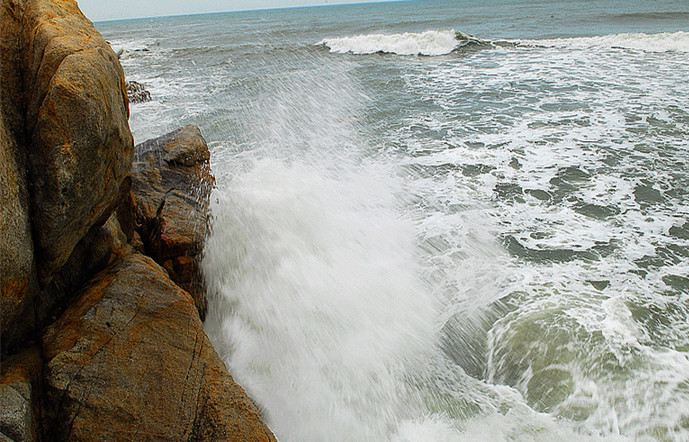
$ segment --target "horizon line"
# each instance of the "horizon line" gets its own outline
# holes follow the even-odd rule
[[[137,17],[125,18],[119,18],[96,20],[92,20],[92,23],[107,23],[121,21],[126,21],[180,17],[185,17],[209,15],[222,14],[255,12],[263,11],[267,12],[274,11],[279,11],[293,9],[306,9],[321,8],[362,5],[370,5],[386,3],[405,3],[421,1],[431,1],[429,0],[380,0],[378,1],[365,1],[349,3],[341,3],[317,5],[293,6],[276,7],[249,9],[242,9],[219,11],[215,11],[191,13],[185,13],[166,15],[158,15]]]

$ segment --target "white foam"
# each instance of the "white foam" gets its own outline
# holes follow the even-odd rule
[[[457,34],[454,30],[430,30],[420,33],[386,34],[372,34],[347,37],[325,39],[318,43],[327,46],[332,52],[357,54],[390,53],[401,55],[421,55],[434,56],[448,54],[460,45],[460,41],[456,38]]]
[[[361,155],[370,148],[355,124],[363,99],[343,73],[333,68],[327,72],[283,78],[281,83],[247,109],[246,122],[256,140],[247,140],[244,155],[216,156],[217,170],[232,170],[230,183],[221,174],[215,195],[213,232],[206,244],[203,266],[211,297],[206,330],[237,380],[264,409],[268,424],[280,440],[466,440],[463,424],[470,417],[490,416],[519,406],[521,427],[513,426],[513,433],[549,418],[536,415],[513,388],[487,385],[466,375],[456,363],[449,360],[441,348],[442,328],[449,318],[470,311],[455,305],[461,301],[474,314],[495,299],[496,284],[504,277],[493,238],[481,229],[482,221],[468,213],[460,217],[416,213],[396,163]],[[481,321],[474,317],[458,323],[458,328],[472,328]],[[449,238],[450,246],[442,253],[433,248]],[[560,424],[550,419],[550,430],[556,430]],[[465,256],[458,266],[456,251]]]
[[[395,426],[400,408],[415,406],[403,400],[408,387],[404,380],[410,365],[434,349],[438,313],[431,295],[421,280],[415,252],[415,231],[412,221],[398,211],[396,195],[401,185],[388,166],[357,161],[360,151],[366,148],[352,122],[362,97],[336,68],[325,73],[287,77],[248,107],[245,124],[252,125],[245,133],[257,138],[245,142],[266,148],[248,151],[245,165],[234,172],[231,185],[222,180],[215,195],[213,235],[207,241],[203,266],[211,291],[217,294],[205,326],[237,379],[267,411],[269,425],[281,440],[384,440],[389,429]],[[226,158],[236,167],[238,158]]]
[[[674,51],[685,52],[689,51],[689,32],[679,31],[672,33],[660,33],[656,34],[634,33],[626,33],[601,36],[532,40],[517,40],[516,42],[521,44],[552,47],[563,48],[593,49],[600,48],[618,48],[633,49],[654,52]]]
[[[636,261],[656,257],[666,244],[686,247],[686,240],[668,237],[669,228],[684,224],[687,212],[686,200],[669,192],[682,180],[672,168],[686,159],[686,143],[680,133],[686,133],[687,103],[677,99],[688,94],[686,83],[677,80],[686,69],[686,33],[650,35],[640,34],[579,39],[532,40],[500,54],[410,70],[406,78],[408,87],[437,104],[437,110],[409,117],[409,127],[400,129],[394,140],[416,154],[408,161],[432,171],[410,185],[419,192],[423,207],[451,211],[443,219],[444,229],[427,222],[428,236],[438,235],[456,251],[464,251],[465,237],[453,244],[461,217],[448,207],[474,206],[488,229],[500,235],[511,235],[532,250],[564,249],[589,250],[610,242],[609,255],[588,261],[575,259],[565,262],[514,262],[513,281],[505,278],[497,284],[498,293],[514,297],[516,310],[499,319],[489,331],[487,379],[516,387],[535,408],[566,419],[578,432],[610,436],[686,438],[685,412],[688,403],[686,350],[687,334],[685,300],[678,297],[671,278],[687,274],[686,258],[676,264],[664,263],[660,269],[638,265]],[[634,193],[643,181],[664,194],[664,202],[641,207]],[[477,421],[476,439],[493,432],[509,431],[510,422],[501,422],[496,415]],[[586,176],[565,192],[556,184],[568,168],[576,168]],[[615,209],[615,216],[595,218],[577,209],[582,202]],[[496,185],[514,185],[520,202],[496,196]],[[464,177],[463,165],[489,165],[485,173]],[[557,381],[563,386],[562,400],[540,389]],[[526,191],[533,189],[548,192],[541,200]],[[449,134],[438,140],[427,141],[422,135]],[[495,418],[494,427],[479,429],[477,425]],[[479,113],[475,105],[485,97],[488,105]],[[637,50],[654,51],[641,61]],[[523,109],[517,114],[510,111],[515,105]],[[569,197],[558,201],[557,191]],[[549,48],[534,51],[533,45]]]
[[[420,281],[414,254],[414,233],[412,224],[397,214],[387,180],[369,169],[333,177],[324,168],[298,162],[289,166],[267,158],[234,181],[231,191],[218,193],[219,204],[212,209],[216,217],[213,234],[206,244],[205,272],[224,305],[233,305],[233,312],[223,311],[219,326],[223,341],[220,348],[235,348],[229,360],[233,373],[269,411],[269,423],[278,436],[289,440],[382,440],[388,426],[393,425],[406,389],[404,378],[410,363],[434,348],[437,311]]]

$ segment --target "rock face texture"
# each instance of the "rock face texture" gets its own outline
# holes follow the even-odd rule
[[[104,271],[91,282],[82,295],[46,333],[43,343],[43,350],[46,360],[46,384],[51,433],[63,440],[151,440],[272,440],[273,436],[261,421],[257,409],[239,386],[234,383],[208,340],[190,296],[171,282],[164,270],[149,258],[138,254],[130,254],[120,262]]]
[[[0,84],[2,88],[2,115],[0,119],[0,159],[2,163],[2,210],[0,220],[10,240],[2,245],[0,255],[3,294],[2,313],[3,350],[27,333],[21,325],[42,320],[35,307],[40,297],[61,298],[66,278],[58,274],[91,229],[106,222],[130,188],[133,141],[128,125],[128,101],[124,87],[124,74],[112,50],[73,1],[2,0],[0,7],[2,26],[0,41]]]
[[[209,165],[210,153],[198,128],[190,126],[140,145],[133,171],[134,147],[128,123],[129,105],[123,72],[115,54],[72,0],[0,0],[0,337],[0,440],[275,440],[252,401],[234,381],[204,333],[200,315],[205,312],[205,295],[198,276],[198,260],[208,228],[210,192],[214,182]]]
[[[145,251],[167,270],[173,280],[192,295],[203,319],[207,305],[198,270],[199,256],[208,231],[209,213],[209,196],[215,181],[210,171],[210,152],[198,128],[194,126],[187,126],[174,132],[137,145],[133,171],[133,192],[136,204],[136,229],[143,243]]]
[[[2,237],[0,244],[0,333],[2,345],[2,353],[11,344],[26,334],[31,327],[24,318],[33,316],[27,313],[31,308],[38,290],[36,275],[30,217],[30,205],[27,174],[27,157],[25,148],[23,114],[17,105],[21,100],[21,76],[17,67],[20,62],[18,48],[16,44],[19,38],[19,25],[21,11],[14,2],[1,1],[0,6],[0,230]]]
[[[39,408],[40,386],[42,362],[39,349],[34,346],[17,355],[2,361],[3,367],[0,379],[0,429],[0,440],[6,440],[1,437],[16,441],[32,441],[40,439],[39,418]]]
[[[0,291],[3,295],[0,299],[0,334],[3,340],[3,349],[9,343],[17,340],[27,331],[19,329],[20,320],[32,306],[32,297],[37,291],[33,250],[33,243],[30,230],[28,193],[25,170],[21,165],[22,159],[15,139],[9,134],[0,111],[0,231],[3,237],[0,243]]]
[[[75,246],[92,226],[103,224],[127,193],[131,185],[130,166],[134,151],[133,140],[128,124],[128,102],[123,71],[114,53],[73,1],[26,1],[20,39],[24,86],[25,123],[29,134],[28,156],[30,165],[32,188],[32,216],[40,276],[46,280],[67,262]]]

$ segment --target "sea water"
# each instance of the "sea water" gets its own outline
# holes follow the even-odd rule
[[[100,23],[96,25],[120,55],[127,77],[145,84],[154,100],[131,106],[131,125],[137,143],[187,124],[198,124],[209,143],[217,186],[212,197],[213,222],[202,264],[211,304],[205,327],[236,380],[249,392],[278,438],[284,441],[616,440],[689,440],[689,6],[688,2],[481,0],[389,3],[189,16]]]

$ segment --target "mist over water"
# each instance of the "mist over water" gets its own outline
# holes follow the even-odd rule
[[[639,439],[682,440],[689,437],[689,242],[689,85],[689,40],[681,3],[660,2],[649,12],[630,2],[608,12],[606,3],[591,3],[589,17],[575,4],[540,10],[541,22],[561,20],[537,30],[524,26],[524,11],[535,11],[535,4],[520,1],[498,13],[490,2],[460,9],[451,2],[418,2],[188,17],[112,23],[98,26],[113,46],[124,49],[122,62],[128,77],[146,83],[155,101],[132,107],[131,123],[137,142],[189,123],[199,125],[210,146],[218,186],[213,195],[213,231],[206,244],[203,266],[211,300],[205,328],[236,380],[249,391],[279,440],[558,440]]]

